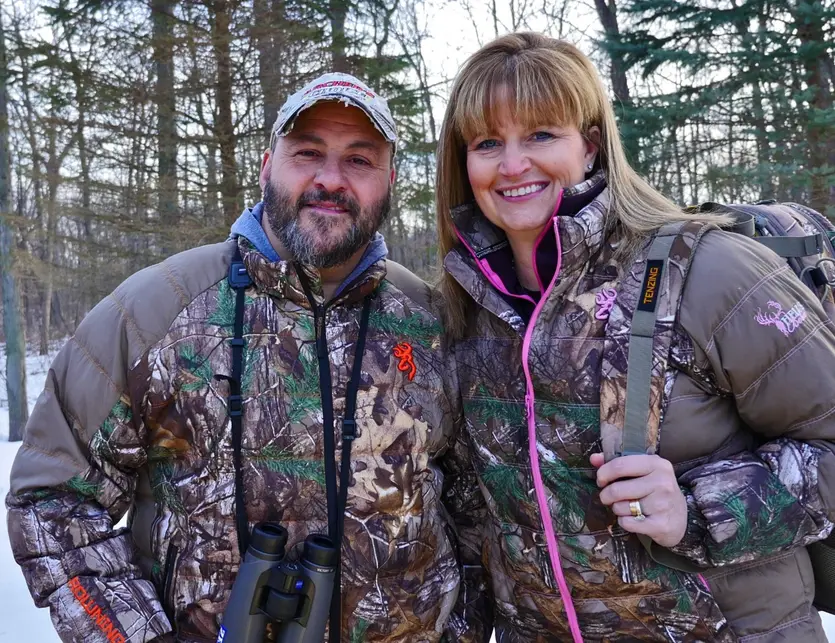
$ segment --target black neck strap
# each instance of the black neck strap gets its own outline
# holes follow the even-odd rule
[[[243,418],[242,377],[244,366],[244,355],[243,322],[245,303],[245,291],[252,283],[237,247],[236,247],[228,275],[228,284],[236,294],[236,299],[233,338],[230,342],[232,349],[232,376],[215,376],[219,379],[226,379],[229,383],[228,410],[231,422],[234,466],[235,472],[235,514],[238,543],[242,562],[248,546],[249,530],[244,494],[242,456],[242,422]]]
[[[339,643],[341,636],[341,546],[343,541],[345,512],[347,505],[347,498],[351,477],[351,450],[356,434],[356,423],[355,418],[357,394],[361,379],[362,364],[370,315],[371,295],[364,298],[352,372],[346,393],[345,410],[342,425],[342,451],[340,467],[340,480],[338,501],[337,530],[337,551],[339,555],[335,573],[333,594],[330,615],[330,643]],[[325,427],[326,431],[334,432],[332,428]]]
[[[355,350],[351,377],[346,391],[345,410],[342,423],[342,455],[340,465],[340,483],[337,491],[336,472],[333,391],[326,334],[326,306],[315,302],[307,279],[301,267],[297,266],[297,273],[306,296],[313,309],[323,418],[324,463],[328,513],[328,535],[336,547],[337,561],[329,620],[329,643],[341,643],[341,549],[344,526],[344,518],[351,475],[351,448],[356,435],[356,424],[355,417],[357,396],[361,380],[362,365],[373,294],[364,298]]]

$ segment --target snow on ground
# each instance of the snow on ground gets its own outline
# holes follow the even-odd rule
[[[48,609],[36,609],[19,569],[12,556],[6,525],[6,512],[4,500],[9,488],[9,476],[13,460],[20,443],[8,443],[8,414],[5,385],[5,345],[0,343],[0,643],[61,643],[52,626]],[[50,363],[63,342],[57,342],[51,348],[50,355],[42,357],[34,353],[27,354],[27,395],[31,411],[43,387]],[[835,643],[835,616],[821,614],[829,639]]]
[[[36,609],[18,566],[14,561],[11,553],[6,525],[5,497],[9,487],[8,477],[12,462],[20,443],[10,443],[0,440],[0,642],[7,643],[29,642],[34,643],[61,643],[55,632],[47,609]],[[0,412],[6,412],[4,407]]]
[[[28,642],[33,643],[61,643],[52,625],[48,609],[36,609],[19,568],[15,562],[11,552],[6,524],[5,497],[9,489],[9,476],[13,460],[21,443],[7,443],[9,426],[5,373],[5,345],[0,343],[0,643]],[[50,355],[41,357],[34,353],[27,354],[27,395],[30,413],[43,387],[49,366],[55,354],[64,342],[60,342],[51,347]]]
[[[30,411],[33,407],[44,386],[45,379],[50,365],[56,354],[66,340],[51,343],[49,355],[39,356],[36,351],[27,350],[26,364],[27,374],[27,395]],[[8,409],[6,385],[6,359],[5,344],[0,342],[0,440],[4,441],[8,440],[9,426]]]

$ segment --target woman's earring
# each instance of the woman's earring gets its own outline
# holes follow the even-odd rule
[[[588,171],[591,171],[593,169],[593,165],[594,164],[590,163],[586,165]]]

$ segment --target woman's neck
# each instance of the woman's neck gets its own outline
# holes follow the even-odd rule
[[[527,290],[534,291],[540,291],[540,285],[536,274],[535,259],[535,253],[536,241],[539,236],[539,232],[534,236],[512,237],[508,236],[508,240],[514,257],[515,269],[517,277],[521,286]]]

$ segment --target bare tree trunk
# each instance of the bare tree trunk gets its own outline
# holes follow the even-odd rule
[[[626,72],[626,66],[622,55],[609,50],[610,64],[610,78],[615,100],[626,105],[631,100],[629,87]],[[595,0],[595,7],[607,40],[610,44],[616,42],[620,36],[619,26],[617,16],[617,8],[615,0]]]
[[[54,289],[55,246],[57,230],[57,195],[60,178],[60,165],[56,163],[55,137],[54,130],[50,129],[50,154],[46,164],[47,178],[46,231],[45,245],[46,245],[45,257],[46,274],[43,280],[42,312],[39,351],[39,355],[47,355],[49,350],[49,342],[51,331],[51,323],[52,301]]]
[[[822,212],[827,212],[830,208],[832,196],[831,192],[835,187],[835,169],[830,164],[830,146],[835,143],[835,131],[823,121],[822,116],[833,109],[833,95],[835,78],[830,78],[826,65],[827,44],[825,39],[822,15],[819,15],[820,5],[813,6],[811,0],[799,0],[796,8],[797,30],[798,36],[806,51],[803,61],[806,82],[811,94],[809,120],[806,126],[811,184],[810,207]]]
[[[254,24],[252,36],[259,55],[259,81],[263,97],[264,138],[267,142],[281,105],[283,40],[284,30],[284,0],[253,0]]]
[[[332,70],[336,72],[350,73],[350,69],[346,52],[348,43],[345,31],[345,26],[348,9],[348,5],[346,0],[330,0],[329,5],[329,11],[331,19],[331,62]]]
[[[225,223],[230,227],[241,213],[236,163],[236,144],[232,111],[232,72],[230,23],[233,6],[229,0],[214,0],[210,5],[212,25],[212,43],[217,69],[216,99],[217,119],[215,130],[220,149],[221,167],[221,194]]]
[[[178,149],[176,115],[176,99],[174,83],[174,27],[173,12],[174,2],[170,0],[152,0],[154,66],[156,74],[155,100],[157,109],[158,183],[158,208],[161,226],[164,232],[162,238],[162,254],[168,256],[178,248],[175,232],[178,228],[177,159]]]
[[[87,248],[92,248],[94,243],[92,225],[90,161],[90,153],[87,140],[87,119],[89,107],[88,100],[88,81],[72,46],[71,39],[67,43],[76,95],[76,107],[78,114],[76,137],[78,141],[78,156],[80,172],[81,209],[79,213],[82,221],[83,238]],[[82,310],[86,311],[91,309],[94,303],[97,276],[99,272],[99,264],[98,253],[93,251],[87,257],[93,277],[87,280],[78,293]]]
[[[637,165],[640,158],[640,144],[632,128],[622,127],[629,122],[630,109],[632,102],[626,70],[627,69],[623,54],[614,47],[620,40],[620,30],[618,20],[616,0],[594,0],[595,7],[601,24],[603,28],[607,45],[606,49],[610,64],[609,75],[613,93],[613,106],[620,122],[623,135],[623,143],[629,159]]]
[[[62,181],[61,170],[65,159],[78,138],[78,130],[74,128],[70,137],[59,152],[58,145],[58,137],[61,121],[59,117],[60,102],[56,91],[52,100],[50,117],[46,123],[47,149],[47,157],[45,165],[47,189],[45,232],[45,251],[44,255],[45,271],[43,282],[42,314],[39,352],[42,356],[47,354],[51,331],[52,302],[54,291],[55,271],[58,261],[56,249],[59,212],[58,193]],[[57,82],[51,79],[50,83]]]
[[[828,161],[830,174],[830,184],[829,188],[830,210],[829,214],[835,217],[835,212],[831,211],[835,205],[835,177],[832,176],[835,174],[835,128],[831,124],[828,129],[827,136]],[[835,60],[827,53],[821,57],[821,67],[823,76],[827,79],[829,89],[828,93],[830,108],[831,110],[833,99],[833,93],[835,93]]]
[[[499,27],[498,9],[496,0],[491,0],[490,9],[492,20],[493,25],[494,37],[497,38],[501,35],[501,31]]]
[[[5,46],[5,34],[0,11],[0,273],[2,277],[3,307],[3,321],[6,340],[6,385],[9,408],[9,441],[18,441],[22,439],[24,427],[28,419],[25,359],[25,339],[20,311],[18,287],[12,260],[13,232],[6,220],[9,209],[10,182],[11,178],[10,165],[9,129],[7,99],[7,81],[8,71]]]

